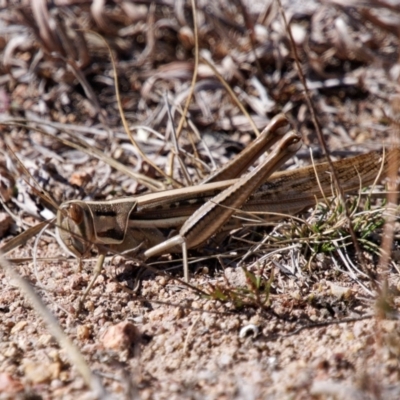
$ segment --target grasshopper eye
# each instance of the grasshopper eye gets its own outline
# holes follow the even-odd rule
[[[79,224],[78,225],[82,223],[84,216],[84,212],[81,206],[77,204],[73,203],[71,204],[70,204],[67,211],[68,213],[69,218],[77,224]]]

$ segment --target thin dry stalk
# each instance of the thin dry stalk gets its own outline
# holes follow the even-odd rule
[[[79,350],[63,331],[58,322],[47,308],[38,295],[34,291],[29,283],[16,272],[4,257],[2,252],[0,252],[0,266],[19,288],[40,317],[43,319],[52,335],[57,341],[62,349],[63,348],[71,363],[82,376],[87,386],[91,388],[97,397],[102,399],[106,399],[107,395],[100,381],[93,373],[90,369],[83,356]]]
[[[290,26],[287,21],[285,12],[282,6],[281,0],[276,0],[279,5],[279,7],[285,27],[290,39],[291,46],[294,56],[297,71],[304,89],[305,97],[318,138],[330,168],[336,188],[345,211],[346,218],[348,223],[349,229],[359,262],[362,266],[365,262],[365,260],[358,242],[353,226],[348,208],[345,199],[345,195],[332,161],[324,138],[322,133],[321,126],[317,117],[314,105],[311,99],[311,97],[306,80],[302,71],[296,45],[292,33]],[[375,280],[371,271],[367,270],[370,276],[371,283],[375,285]]]
[[[186,118],[190,103],[193,97],[196,82],[198,77],[199,55],[199,40],[197,20],[197,13],[196,0],[191,0],[192,16],[193,20],[194,38],[194,69],[193,71],[189,94],[188,95],[185,104],[176,132],[177,139],[179,139],[184,123]]]
[[[245,115],[249,122],[253,130],[257,136],[260,136],[260,132],[249,113],[245,108],[236,95],[230,86],[220,73],[218,71],[215,67],[212,62],[205,57],[201,56],[201,61],[202,61],[208,65],[212,70],[215,75],[222,84],[227,91],[230,96],[242,113]]]
[[[393,160],[388,167],[387,178],[387,184],[388,188],[386,210],[385,209],[386,221],[382,235],[381,252],[381,256],[379,261],[379,265],[382,270],[383,284],[386,279],[388,271],[388,266],[390,261],[395,230],[395,225],[398,215],[397,211],[399,194],[398,190],[399,186],[398,179],[398,172],[400,165],[400,161],[397,157],[393,157]],[[390,154],[396,151],[395,149],[389,149],[388,153]]]
[[[191,0],[192,16],[193,20],[194,34],[194,68],[191,81],[189,93],[186,100],[176,132],[176,140],[178,140],[181,134],[187,115],[190,103],[193,97],[194,92],[196,83],[198,76],[199,54],[199,42],[197,21],[196,2],[195,0]],[[170,159],[169,165],[169,169],[172,175],[175,154],[172,152]]]
[[[108,50],[112,63],[114,75],[115,86],[115,90],[119,112],[125,131],[132,143],[139,152],[143,159],[158,172],[168,180],[176,187],[181,187],[182,185],[171,177],[167,176],[167,174],[150,160],[148,157],[141,149],[134,138],[129,128],[122,105],[119,90],[119,84],[118,77],[115,60],[113,53],[110,47],[103,37],[97,33],[93,31],[90,32],[94,34],[102,39]]]

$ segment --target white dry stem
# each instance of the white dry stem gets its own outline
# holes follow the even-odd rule
[[[15,271],[5,258],[2,252],[0,252],[0,266],[14,283],[17,285],[26,298],[29,303],[46,324],[50,332],[64,350],[71,363],[81,375],[87,385],[94,391],[97,398],[106,399],[107,395],[99,379],[93,374],[80,351],[64,332],[56,319],[47,308],[41,299],[35,292],[30,284]]]

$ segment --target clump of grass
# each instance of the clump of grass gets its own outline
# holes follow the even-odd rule
[[[303,224],[298,221],[293,219],[291,223],[287,224],[282,224],[279,229],[276,229],[271,237],[275,244],[281,242],[286,243],[291,241],[296,242],[301,244],[305,254],[310,254],[312,258],[319,253],[329,254],[340,249],[345,249],[349,250],[354,247],[349,230],[349,225],[345,217],[342,203],[334,199],[329,204],[319,203]],[[366,201],[361,202],[359,198],[352,197],[347,200],[354,231],[358,241],[364,251],[373,255],[379,255],[379,244],[376,243],[377,236],[385,221],[383,207],[372,207],[369,197]]]

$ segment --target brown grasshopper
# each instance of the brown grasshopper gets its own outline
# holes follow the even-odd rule
[[[256,211],[285,213],[292,214],[315,204],[317,198],[335,195],[328,164],[324,163],[291,171],[280,172],[273,174],[284,162],[297,152],[301,145],[301,138],[294,132],[279,135],[279,129],[287,124],[286,118],[281,114],[276,116],[256,140],[223,168],[205,180],[202,184],[182,189],[176,189],[138,196],[106,201],[85,201],[73,200],[62,204],[57,215],[57,232],[59,243],[68,251],[81,259],[88,255],[93,247],[98,247],[99,257],[94,277],[87,290],[91,287],[101,270],[107,249],[113,252],[133,254],[145,260],[151,257],[165,253],[183,251],[184,279],[188,280],[187,250],[200,246],[216,233],[223,228],[233,215],[243,212]],[[385,170],[388,160],[383,160],[382,155],[376,152],[366,154],[335,162],[334,166],[344,191],[348,192],[370,184]],[[258,167],[239,178],[242,173],[250,165],[275,142],[279,142],[276,147]],[[177,235],[167,239],[159,229],[170,228],[179,230]]]
[[[274,171],[297,151],[301,144],[300,137],[292,131],[282,137],[278,132],[287,122],[286,118],[281,114],[272,120],[270,124],[256,140],[237,157],[216,173],[209,177],[203,184],[188,188],[169,190],[151,194],[108,201],[92,202],[74,200],[62,204],[57,215],[57,234],[60,244],[69,252],[80,258],[86,257],[93,247],[97,245],[100,255],[94,279],[100,271],[106,249],[120,253],[128,252],[144,259],[163,253],[183,250],[185,279],[188,280],[188,272],[186,250],[200,245],[222,228],[236,210],[243,206],[247,199]],[[269,147],[280,139],[276,149],[270,153],[266,160],[244,178],[234,179]],[[167,240],[161,232],[160,228],[169,228],[180,229],[179,234]]]
[[[144,260],[163,253],[183,252],[184,277],[188,281],[187,249],[200,246],[221,229],[225,229],[232,216],[240,216],[241,212],[253,212],[294,214],[315,204],[318,199],[335,195],[328,163],[323,163],[291,171],[275,172],[285,161],[297,152],[301,145],[300,136],[293,132],[282,134],[288,123],[284,115],[279,113],[271,122],[258,138],[222,168],[198,185],[186,188],[167,190],[155,193],[106,201],[86,201],[74,200],[63,203],[57,213],[57,240],[63,248],[81,260],[87,256],[93,248],[97,248],[99,255],[93,278],[85,293],[85,297],[101,271],[107,252],[127,254]],[[356,190],[372,183],[385,173],[391,159],[376,151],[334,162],[335,171],[345,192]],[[245,175],[240,175],[277,141],[277,146],[257,168]],[[178,234],[169,239],[161,232],[163,228],[178,230]],[[1,250],[6,253],[20,243],[8,243]],[[31,234],[38,231],[33,227]],[[42,229],[44,223],[37,225]]]

